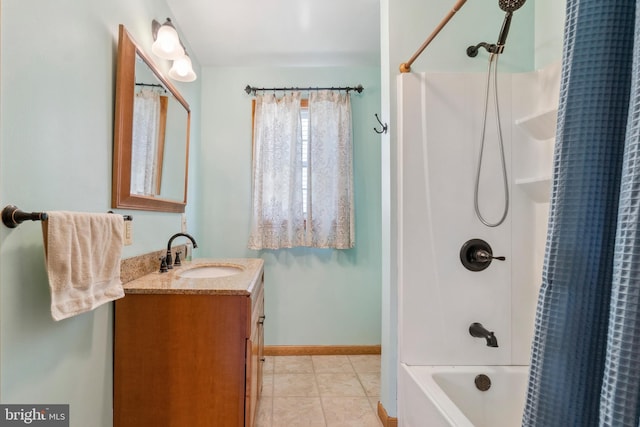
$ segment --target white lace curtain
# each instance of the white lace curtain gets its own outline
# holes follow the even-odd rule
[[[135,94],[134,101],[134,115],[136,119],[133,124],[132,141],[131,194],[154,195],[156,186],[157,151],[160,114],[160,95],[153,90],[143,89]]]
[[[300,115],[300,92],[295,92],[278,99],[272,94],[257,96],[255,114],[253,166],[253,206],[250,237],[248,247],[252,249],[270,249],[289,248],[299,246],[342,249],[352,248],[355,242],[354,223],[351,112],[349,95],[331,91],[317,91],[310,94],[308,106],[309,120],[309,146],[303,149],[302,127]],[[303,209],[303,172],[307,174],[306,213]]]
[[[305,246],[302,190],[302,157],[300,109],[300,93],[294,93],[278,99],[272,94],[257,96],[255,110],[253,164],[253,184],[251,232],[248,247],[252,249],[273,249]]]
[[[347,249],[353,247],[355,238],[354,227],[352,148],[352,134],[350,96],[344,93],[329,91],[311,92],[309,100],[309,183],[309,193],[307,223],[312,225],[308,229],[308,246],[323,248]]]

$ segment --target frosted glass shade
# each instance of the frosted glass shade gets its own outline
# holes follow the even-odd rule
[[[185,53],[180,41],[179,37],[174,27],[170,24],[165,23],[158,29],[155,41],[152,46],[152,52],[160,58],[174,60],[180,58],[185,55]]]
[[[188,55],[185,53],[183,56],[175,60],[169,72],[169,77],[175,80],[185,82],[191,82],[196,79],[196,75],[192,67],[191,61]]]

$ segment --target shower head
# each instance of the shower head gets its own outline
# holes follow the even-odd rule
[[[499,0],[499,6],[503,11],[508,12],[513,12],[517,10],[524,5],[524,4],[526,0]]]
[[[506,12],[505,18],[499,34],[498,41],[496,44],[480,43],[474,46],[473,45],[468,47],[466,52],[469,57],[476,57],[480,47],[484,47],[490,54],[499,54],[503,53],[512,18],[513,12],[517,10],[523,6],[526,0],[498,0],[498,2],[500,9]]]
[[[498,39],[497,45],[496,47],[497,53],[502,53],[506,40],[509,30],[512,16],[513,12],[523,6],[526,0],[499,0],[499,6],[506,14]]]

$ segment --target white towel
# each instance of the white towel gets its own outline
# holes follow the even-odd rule
[[[46,264],[51,294],[51,315],[57,321],[91,310],[105,303],[125,296],[120,277],[120,265],[123,242],[124,220],[121,214],[103,214],[79,213],[58,211],[48,213],[48,219],[42,222]]]

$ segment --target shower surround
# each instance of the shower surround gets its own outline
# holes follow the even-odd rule
[[[480,146],[487,75],[483,73],[438,73],[404,74],[398,77],[398,197],[399,373],[398,405],[400,426],[408,427],[416,417],[414,411],[432,401],[426,392],[422,404],[415,394],[417,376],[410,373],[414,366],[453,366],[528,365],[535,310],[544,253],[560,68],[558,63],[535,72],[518,74],[499,74],[498,79],[500,114],[509,182],[509,212],[503,225],[491,228],[484,226],[476,216],[474,209],[474,183]],[[479,210],[492,223],[501,217],[504,199],[495,111],[491,96],[486,129],[485,146],[479,190]],[[505,261],[493,260],[487,269],[475,272],[467,270],[460,261],[460,249],[469,239],[482,239],[490,244],[494,255],[507,257]],[[468,326],[477,321],[495,333],[499,347],[489,347],[484,339],[471,337]],[[472,375],[468,386],[475,391]],[[475,426],[483,425],[481,421],[473,421]]]

